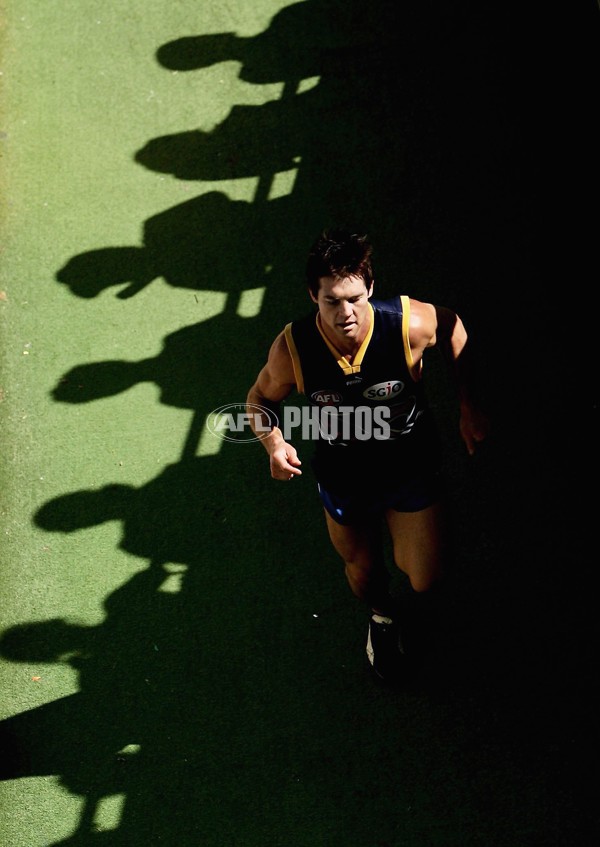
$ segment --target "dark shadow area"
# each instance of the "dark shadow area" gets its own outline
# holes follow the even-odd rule
[[[214,62],[236,59],[244,81],[285,83],[281,100],[256,107],[236,105],[213,133],[192,130],[151,140],[134,156],[140,165],[181,179],[211,181],[256,176],[256,200],[242,203],[213,190],[145,221],[143,245],[109,247],[72,257],[56,275],[76,296],[92,298],[109,286],[126,285],[116,296],[132,296],[159,276],[173,286],[230,293],[224,314],[168,335],[160,355],[142,362],[85,362],[58,380],[52,395],[57,402],[91,402],[149,380],[161,388],[161,403],[196,411],[196,430],[183,459],[137,490],[119,485],[67,494],[40,507],[34,522],[49,532],[76,532],[112,519],[123,524],[121,548],[140,560],[141,571],[106,599],[104,624],[86,629],[61,620],[28,622],[3,634],[0,650],[8,660],[70,662],[80,673],[81,693],[2,722],[4,779],[51,773],[87,802],[78,833],[62,844],[256,845],[398,847],[562,847],[587,844],[597,824],[591,769],[597,699],[592,674],[597,626],[589,592],[592,513],[581,490],[581,469],[594,461],[592,377],[586,346],[565,352],[565,302],[549,290],[549,281],[568,257],[563,199],[565,156],[578,174],[592,161],[584,148],[557,144],[556,127],[567,119],[576,137],[588,122],[571,90],[589,91],[596,16],[567,21],[522,11],[522,5],[426,2],[413,4],[307,1],[283,9],[264,33],[249,39],[228,33],[187,37],[159,46],[156,58],[164,68],[198,73]],[[193,458],[201,422],[219,404],[243,399],[277,331],[311,306],[303,288],[304,258],[313,236],[330,223],[368,230],[375,244],[376,297],[402,293],[457,309],[477,346],[484,395],[493,419],[493,435],[471,461],[464,455],[448,390],[432,359],[430,392],[443,431],[457,551],[449,589],[449,605],[435,648],[420,672],[398,693],[378,688],[365,673],[365,616],[350,596],[327,538],[309,474],[288,487],[271,482],[261,446],[225,445],[218,455]],[[120,827],[108,834],[94,830],[94,811],[102,796],[126,794]],[[266,287],[262,311],[257,318],[241,318],[235,311],[243,290]],[[277,172],[297,169],[292,194],[269,200]],[[305,92],[300,81],[314,75],[321,81]]]
[[[171,286],[195,290],[222,291],[238,296],[241,290],[269,285],[277,293],[275,274],[283,269],[295,275],[285,281],[284,297],[302,296],[302,257],[298,253],[300,241],[293,223],[298,214],[290,196],[267,202],[231,201],[226,195],[216,191],[211,191],[148,219],[144,225],[144,244],[139,247],[109,247],[74,256],[57,274],[57,279],[79,297],[93,298],[109,287],[123,285],[117,296],[123,299],[133,296],[160,276]],[[292,271],[289,262],[293,258],[297,263]],[[304,242],[311,237],[303,230]]]
[[[266,358],[272,338],[266,335],[262,318],[244,318],[226,312],[202,322],[180,329],[166,337],[161,352],[155,357],[135,362],[119,360],[99,362],[78,366],[63,377],[53,392],[54,399],[61,402],[84,403],[120,393],[142,382],[153,382],[160,390],[160,402],[178,408],[187,408],[199,412],[203,417],[223,403],[244,401],[247,390],[254,380],[257,353]]]

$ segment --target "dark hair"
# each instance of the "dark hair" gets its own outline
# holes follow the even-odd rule
[[[352,234],[348,230],[325,230],[314,243],[308,257],[306,269],[306,276],[309,289],[314,296],[318,295],[320,278],[328,276],[339,278],[350,276],[362,277],[368,290],[373,280],[371,261],[372,247],[366,235]]]

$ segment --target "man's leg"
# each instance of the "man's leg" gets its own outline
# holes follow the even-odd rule
[[[385,513],[392,540],[395,564],[408,576],[413,591],[408,595],[402,617],[403,639],[408,652],[415,657],[427,652],[432,645],[432,640],[441,623],[444,605],[444,585],[442,581],[447,550],[447,538],[444,508],[439,503],[417,512],[398,512],[391,510]]]
[[[445,555],[446,541],[442,506],[438,503],[417,512],[400,512],[393,510],[386,511],[386,518],[393,544],[394,559],[397,566],[407,574],[413,589],[417,592],[427,592],[442,576]]]
[[[339,524],[325,511],[329,535],[334,547],[344,561],[347,580],[354,594],[371,608],[366,649],[368,660],[375,673],[386,682],[396,683],[402,678],[405,665],[398,621],[395,605],[389,593],[390,575],[383,562],[380,522],[375,522],[348,526]]]
[[[383,562],[379,524],[374,521],[351,526],[339,524],[324,510],[330,538],[334,547],[344,562],[346,578],[353,593],[374,611],[383,614],[389,614],[391,610],[391,602],[388,589],[390,576]]]

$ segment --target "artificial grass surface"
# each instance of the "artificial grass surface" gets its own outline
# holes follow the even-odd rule
[[[568,534],[550,533],[565,455],[555,449],[551,468],[541,427],[552,408],[545,345],[550,336],[538,309],[546,278],[537,268],[546,202],[539,149],[553,94],[539,22],[471,5],[307,2],[97,4],[91,0],[45,4],[11,0],[5,11],[3,120],[2,393],[1,681],[2,763],[0,842],[7,847],[48,847],[55,844],[424,847],[580,845],[592,821],[583,769],[589,713],[580,608],[563,603],[563,563],[573,546]],[[449,486],[456,523],[457,554],[444,639],[418,678],[394,694],[373,684],[364,667],[365,617],[348,592],[328,541],[309,471],[290,487],[272,484],[261,447],[214,443],[202,429],[209,410],[244,398],[276,331],[309,308],[301,270],[309,243],[322,226],[346,222],[373,234],[379,295],[401,291],[459,309],[478,341],[496,416],[494,439],[473,462],[466,462],[455,432],[453,407],[432,363],[435,407],[445,425]],[[504,366],[505,280],[520,294],[512,330],[528,329],[532,380],[518,384]],[[502,398],[508,393],[521,418],[518,433]]]

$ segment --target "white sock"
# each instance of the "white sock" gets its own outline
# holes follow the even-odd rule
[[[393,624],[393,620],[386,616],[374,613],[372,616],[373,621],[378,624],[384,624],[389,625]]]

